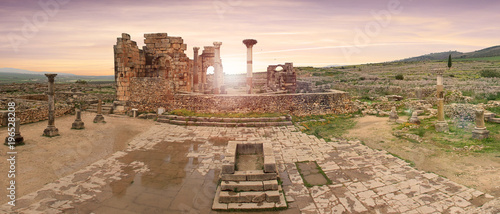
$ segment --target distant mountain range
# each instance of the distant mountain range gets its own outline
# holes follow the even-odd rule
[[[13,83],[28,83],[46,82],[47,80],[44,74],[47,73],[52,73],[50,72],[38,72],[20,69],[12,68],[0,68],[0,84]],[[78,80],[84,80],[90,82],[110,82],[114,81],[114,75],[102,76],[89,76],[79,75],[64,73],[58,73],[58,75],[56,78],[56,82],[63,83],[69,83],[74,82]]]
[[[399,60],[397,61],[404,62],[428,61],[435,60],[444,60],[448,59],[449,55],[451,54],[453,59],[454,58],[476,58],[493,57],[500,56],[500,46],[495,46],[491,47],[472,52],[465,53],[456,51],[452,51],[436,53],[433,53],[420,56]]]

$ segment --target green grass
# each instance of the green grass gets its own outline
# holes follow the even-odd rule
[[[232,118],[249,118],[268,117],[277,117],[284,116],[287,114],[281,113],[257,113],[253,112],[249,113],[199,113],[191,111],[184,109],[178,109],[172,111],[166,114],[170,114],[180,116],[188,116],[207,117],[211,117]]]
[[[490,57],[474,58],[459,58],[455,59],[454,57],[453,61],[459,61],[457,62],[464,61],[480,61],[495,62],[500,61],[500,56],[493,56],[495,57]]]
[[[310,161],[304,161],[302,162],[296,162],[295,165],[304,183],[304,186],[310,188],[314,186],[316,186],[307,182],[306,178],[305,180],[302,171],[298,165],[300,163],[306,163]],[[319,174],[320,174],[325,178],[327,182],[325,185],[329,185],[333,183],[327,176],[325,173],[317,163],[316,161],[313,161],[315,164]],[[316,185],[319,186],[324,186],[322,185]]]
[[[414,162],[403,158],[398,155],[397,155],[393,153],[388,153],[391,155],[404,161],[408,163],[410,167],[415,167],[415,163]]]
[[[489,112],[495,113],[495,114],[500,116],[500,106],[496,107],[493,107],[485,109],[489,111],[491,111]]]
[[[352,114],[347,115],[319,115],[299,117],[293,117],[293,121],[303,126],[302,132],[307,134],[314,135],[319,138],[326,139],[324,140],[329,141],[331,137],[340,138],[344,134],[350,129],[354,128],[356,124]],[[314,119],[316,121],[310,121]],[[318,121],[323,120],[325,121]]]

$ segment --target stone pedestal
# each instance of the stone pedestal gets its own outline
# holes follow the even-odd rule
[[[76,110],[76,118],[72,125],[72,129],[84,129],[84,123],[81,119],[81,112],[78,108],[78,110]]]
[[[436,132],[442,132],[449,131],[448,123],[445,121],[437,121],[435,125],[435,128]]]
[[[104,116],[103,118],[102,111],[102,101],[100,98],[99,101],[97,108],[97,114],[93,121],[95,123],[105,123]]]
[[[55,111],[54,90],[54,86],[55,76],[57,76],[57,74],[46,74],[44,75],[48,77],[48,94],[47,92],[48,98],[49,111],[48,114],[48,127],[44,130],[43,135],[44,136],[51,137],[59,135],[58,130],[55,126],[55,114],[54,116]]]
[[[409,123],[420,124],[420,121],[418,117],[418,113],[415,111],[414,110],[410,119],[409,118]]]
[[[397,114],[396,107],[392,107],[391,110],[390,114],[389,115],[389,121],[392,122],[396,122],[399,118],[399,116]]]
[[[256,40],[252,39],[247,39],[242,42],[246,45],[247,49],[247,93],[250,94],[252,93],[253,81],[253,73],[252,50],[253,44],[254,46],[257,42]]]
[[[11,144],[9,144],[9,140],[10,136],[6,137],[5,141],[5,145],[12,145],[16,146],[20,145],[24,145],[24,139],[21,135],[20,130],[20,119],[18,118],[16,118],[15,123],[15,135],[13,138],[12,136],[13,140],[14,141],[10,140]]]
[[[475,119],[476,125],[476,126],[474,130],[472,132],[472,138],[477,139],[479,140],[484,139],[489,137],[489,132],[486,128],[484,120],[484,109],[480,108],[479,108],[475,110],[476,121]]]

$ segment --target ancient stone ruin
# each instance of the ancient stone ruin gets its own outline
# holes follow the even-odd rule
[[[55,76],[56,78],[57,74],[45,74],[46,77],[47,75],[48,81],[48,93],[47,91],[48,99],[48,107],[49,105],[48,112],[48,124],[47,128],[43,131],[43,136],[52,137],[59,135],[58,128],[55,127],[55,117],[54,113],[55,113],[54,88]]]
[[[207,92],[216,93],[224,92],[223,88],[224,83],[223,76],[222,65],[220,57],[220,47],[222,43],[218,42],[214,42],[214,46],[205,46],[201,55],[198,55],[199,48],[194,47],[194,60],[191,59],[183,52],[188,48],[181,37],[172,37],[167,35],[167,33],[160,33],[144,34],[145,40],[144,39],[145,46],[139,49],[136,42],[131,40],[130,34],[123,33],[114,46],[115,70],[115,79],[117,83],[117,101],[128,101],[135,96],[142,96],[136,88],[140,87],[142,82],[150,80],[161,85],[163,90],[161,93],[169,95],[179,92]],[[210,85],[207,79],[207,70],[210,66],[214,67],[214,72]]]
[[[288,93],[296,93],[297,84],[296,83],[296,74],[293,67],[293,63],[286,63],[283,65],[280,64],[276,65],[269,65],[267,69],[267,87],[274,91],[285,91]]]
[[[245,210],[268,209],[285,208],[287,207],[281,186],[278,181],[279,176],[272,146],[268,143],[263,143],[231,141],[228,144],[223,162],[221,174],[221,184],[217,189],[217,191],[212,208],[216,210]]]

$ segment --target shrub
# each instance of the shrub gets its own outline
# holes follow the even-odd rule
[[[403,74],[397,74],[395,77],[396,80],[404,80],[404,78]]]
[[[365,80],[367,78],[363,77],[360,77],[359,80]]]
[[[494,78],[492,77],[500,78],[500,71],[488,69],[484,69],[486,70],[481,70],[480,73],[481,76],[487,78]]]

